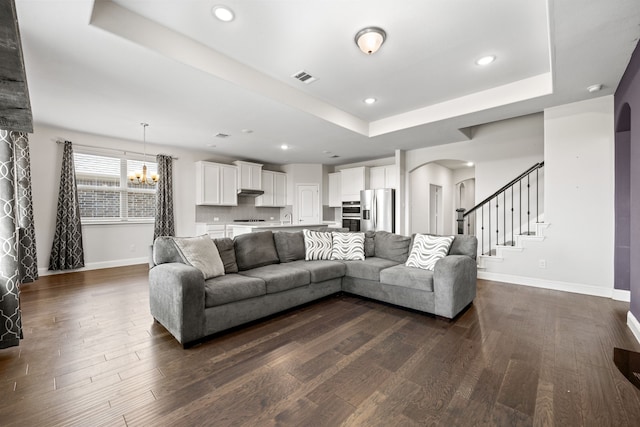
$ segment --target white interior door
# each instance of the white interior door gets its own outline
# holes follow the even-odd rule
[[[320,224],[319,199],[319,188],[318,184],[300,184],[296,186],[297,190],[296,196],[297,218],[297,222],[302,225],[307,224]]]
[[[429,211],[429,222],[430,220],[429,232],[433,234],[443,234],[443,215],[442,198],[442,187],[437,185],[430,184]]]

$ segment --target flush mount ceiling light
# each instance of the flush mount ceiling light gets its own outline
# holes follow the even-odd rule
[[[369,105],[373,104],[378,101],[377,100],[376,98],[371,97],[363,100],[364,103]]]
[[[494,55],[489,55],[480,58],[475,61],[476,65],[483,66],[489,65],[490,64],[496,60],[496,56]]]
[[[233,11],[229,7],[222,5],[217,5],[212,7],[212,13],[215,17],[221,21],[225,22],[229,22],[233,20],[235,16]]]
[[[357,33],[355,37],[355,41],[358,46],[363,53],[370,55],[378,51],[384,42],[386,38],[386,32],[382,29],[378,27],[368,27],[361,30]]]

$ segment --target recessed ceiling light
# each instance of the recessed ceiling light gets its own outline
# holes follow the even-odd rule
[[[597,92],[601,90],[603,87],[603,85],[601,84],[596,84],[588,87],[587,90],[591,93]]]
[[[249,129],[242,129],[241,132],[246,134],[250,134],[253,133],[253,130]]]
[[[476,60],[476,64],[480,66],[485,66],[490,64],[495,61],[496,57],[495,55],[488,55],[490,56],[485,56],[480,58]]]
[[[235,16],[233,12],[229,7],[222,5],[217,5],[212,7],[212,14],[218,19],[224,22],[229,22],[233,20]]]
[[[376,98],[371,97],[363,100],[364,103],[369,105],[373,104],[378,101],[377,100]]]
[[[290,147],[286,144],[283,144],[279,147],[283,150],[288,150],[289,148]]]
[[[470,167],[474,166],[474,163],[472,162],[468,162],[467,161],[466,166]]]

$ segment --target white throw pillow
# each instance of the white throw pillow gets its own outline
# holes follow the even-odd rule
[[[453,236],[437,236],[422,234],[416,234],[410,254],[405,264],[406,266],[430,270],[433,272],[436,262],[440,259],[445,257],[448,253],[451,244],[455,237]]]
[[[364,243],[365,237],[364,233],[354,233],[334,232],[332,235],[332,247],[331,260],[365,260],[364,247]]]
[[[314,231],[313,230],[303,229],[305,248],[305,260],[327,260],[331,259],[332,247],[332,237],[331,233]]]
[[[176,237],[173,239],[176,245],[189,264],[201,271],[205,280],[224,275],[224,266],[216,246],[212,239],[207,235],[196,237],[180,238]]]

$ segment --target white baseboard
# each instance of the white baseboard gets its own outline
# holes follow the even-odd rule
[[[626,302],[630,302],[630,292],[629,290],[625,290],[613,289],[612,292],[612,299],[619,301]]]
[[[46,268],[39,268],[38,270],[39,276],[43,276],[76,272],[93,270],[118,267],[141,264],[147,264],[150,260],[146,257],[139,258],[135,258],[116,260],[98,262],[86,263],[85,267],[71,270],[51,271]]]
[[[630,310],[627,315],[627,324],[630,329],[638,342],[640,343],[640,323],[634,315],[633,315]]]
[[[541,288],[576,293],[602,297],[613,298],[613,289],[599,287],[590,285],[541,279],[490,272],[484,272],[478,271],[478,278],[482,279],[522,285]]]

